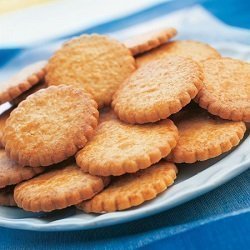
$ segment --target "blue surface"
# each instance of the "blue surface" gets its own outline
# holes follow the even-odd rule
[[[250,191],[249,187],[250,173],[250,169],[248,171],[226,184],[203,196],[178,207],[152,217],[122,225],[114,226],[106,228],[79,232],[46,233],[30,232],[6,229],[2,228],[0,231],[0,249],[94,249],[130,249],[138,247],[144,247],[147,249],[211,249],[250,249],[249,236],[250,230],[249,226],[250,200]],[[134,14],[129,17],[120,19],[113,22],[91,28],[87,32],[102,32],[113,31],[122,27],[144,21],[155,17],[160,14],[167,13],[180,8],[188,6],[196,2],[202,2],[203,6],[212,13],[226,23],[240,27],[246,28],[250,28],[250,1],[237,1],[233,0],[223,1],[189,1],[185,2],[179,0],[174,3],[165,3],[140,13]],[[12,51],[0,51],[0,65],[4,63],[14,55],[20,52],[20,48]]]
[[[216,249],[249,249],[250,243],[250,237],[246,237],[250,231],[250,212],[245,212],[245,211],[237,215],[233,214],[229,217],[223,218],[217,221],[213,221],[205,225],[202,225],[196,228],[192,229],[187,233],[181,233],[173,237],[157,241],[142,248],[146,250],[160,249],[164,246],[165,249],[201,249],[205,250]],[[235,231],[234,228],[238,228]]]

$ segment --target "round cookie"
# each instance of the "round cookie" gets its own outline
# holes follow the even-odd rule
[[[11,185],[19,183],[24,180],[25,180],[29,179],[38,174],[43,172],[45,169],[41,167],[34,168],[30,167],[23,167],[19,165],[8,157],[3,149],[0,149],[0,188],[2,188],[8,185]]]
[[[4,188],[0,189],[0,206],[16,206],[16,203],[14,199],[14,187],[16,186],[12,185],[14,186],[8,186]]]
[[[12,100],[38,83],[44,78],[45,74],[45,66],[47,63],[47,61],[40,61],[26,67],[14,76],[8,80],[5,81],[0,84],[0,104],[7,102]]]
[[[219,59],[211,59],[203,62],[204,80],[204,85],[203,87],[195,99],[199,104],[203,108],[207,109],[210,113],[218,116],[224,119],[227,119],[235,121],[239,121],[250,122],[250,63],[244,62],[239,60],[228,58],[221,58]]]
[[[11,104],[16,106],[21,102],[24,100],[30,95],[38,91],[47,87],[46,83],[44,81],[37,84],[30,89],[26,91],[17,97],[15,98],[11,101],[10,102]]]
[[[198,108],[194,108],[180,112],[173,117],[175,123],[178,128],[179,134],[179,139],[177,145],[171,152],[167,159],[176,163],[192,163],[198,161],[203,161],[220,155],[223,153],[228,151],[238,144],[243,137],[246,130],[246,125],[242,122],[236,122],[224,120],[217,117],[212,116],[204,110]]]
[[[77,164],[81,167],[83,171],[94,175],[107,176],[112,175],[116,176],[128,173],[134,173],[141,169],[144,169],[159,161],[164,157],[166,157],[175,146],[178,139],[178,132],[172,121],[168,119],[153,124],[141,125],[132,125],[124,123],[117,119],[109,113],[108,113],[101,117],[101,122],[98,127],[95,135],[87,144],[84,148],[77,153],[76,158]]]
[[[79,149],[83,147],[92,136],[97,125],[99,114],[97,110],[97,105],[90,95],[82,90],[74,88],[70,86],[60,85],[62,86],[53,86],[39,91],[30,96],[19,104],[17,108],[12,112],[6,123],[3,138],[3,143],[8,156],[23,166],[30,166],[34,167],[51,165],[62,161],[75,154]]]
[[[148,32],[135,36],[129,38],[124,41],[125,46],[130,49],[131,53],[135,55],[148,51],[161,45],[168,41],[173,37],[175,36],[177,32],[176,29],[172,28],[164,28],[166,29],[162,29],[152,30]]]
[[[141,204],[146,201],[154,199],[157,195],[167,189],[167,187],[173,184],[176,177],[177,172],[177,168],[174,164],[162,161],[154,165],[149,168],[142,170],[134,174],[128,174],[118,177],[114,178],[109,186],[89,201],[85,201],[77,205],[77,209],[78,208],[88,213],[102,213],[111,212],[119,210],[124,210]]]
[[[59,50],[55,53],[49,61],[47,68],[46,82],[50,85],[58,85],[63,84],[72,85],[79,88],[84,89],[90,93],[91,93],[99,108],[105,105],[109,105],[113,94],[121,83],[135,70],[135,61],[128,48],[119,42],[106,36],[96,35],[85,35],[78,38],[76,38],[68,42]]]
[[[177,56],[168,56],[148,63],[138,69],[122,85],[115,94],[113,98],[112,107],[119,118],[124,121],[132,124],[137,123],[141,124],[149,122],[155,122],[161,119],[165,119],[174,113],[178,112],[194,98],[202,87],[203,75],[202,71],[197,63],[190,59]]]
[[[103,189],[109,182],[109,177],[102,177],[92,176],[83,172],[75,163],[66,163],[64,167],[57,168],[17,185],[14,191],[14,198],[18,206],[28,211],[37,212],[43,211],[44,212],[49,212],[58,209],[62,209],[79,203],[84,200],[91,198]]]
[[[136,62],[137,66],[141,66],[150,61],[158,59],[167,56],[172,56],[176,55],[180,56],[187,57],[197,62],[198,62],[211,58],[219,58],[220,54],[213,48],[207,44],[195,41],[187,40],[179,40],[175,41],[169,42],[136,58]]]
[[[0,149],[3,148],[4,148],[2,141],[3,132],[4,130],[6,121],[8,118],[13,109],[14,108],[9,108],[9,109],[3,112],[0,116]]]

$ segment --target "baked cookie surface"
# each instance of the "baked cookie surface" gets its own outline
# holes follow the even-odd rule
[[[250,63],[244,62],[239,60],[228,58],[221,58],[219,59],[211,59],[203,62],[204,80],[204,84],[201,90],[195,99],[201,107],[206,109],[212,114],[219,116],[224,119],[227,119],[235,121],[239,121],[250,122],[250,85],[249,81],[250,77]]]
[[[119,118],[124,121],[132,124],[137,123],[141,124],[149,122],[155,122],[161,119],[165,119],[174,113],[178,112],[194,98],[202,87],[203,73],[198,64],[190,59],[177,56],[171,56],[150,62],[139,68],[122,84],[113,97],[112,107]]]
[[[29,89],[33,86],[37,84],[43,79],[44,79],[46,73],[45,70],[45,66],[47,63],[47,61],[39,61],[24,68],[14,76],[8,80],[5,81],[0,84],[0,104],[10,101]]]
[[[207,112],[199,108],[193,108],[182,111],[172,118],[177,126],[179,133],[179,139],[175,148],[171,152],[167,159],[176,163],[192,163],[198,161],[203,161],[220,155],[228,151],[238,144],[239,144],[244,135],[246,128],[245,124],[242,122],[238,122],[223,120],[218,117],[212,116]]]
[[[200,62],[207,59],[214,58],[219,58],[220,56],[219,52],[218,52],[213,48],[209,45],[204,43],[190,40],[179,40],[175,41],[169,42],[153,50],[141,55],[136,58],[136,63],[139,67],[148,62],[154,60],[167,56],[174,56],[174,55],[186,57],[191,59],[197,62]]]
[[[13,110],[15,108],[9,108],[0,115],[0,148],[4,148],[2,141],[3,132],[5,127],[6,120],[7,120],[10,114]]]
[[[132,125],[124,123],[120,121],[112,115],[112,111],[101,116],[101,122],[98,127],[95,135],[84,148],[77,153],[76,158],[77,164],[86,172],[96,175],[104,176],[115,175],[115,176],[127,173],[133,173],[141,169],[147,168],[169,154],[172,148],[176,145],[178,137],[178,132],[172,121],[168,119],[153,124],[141,125]]]
[[[167,189],[167,187],[173,184],[177,174],[177,169],[174,164],[162,161],[154,165],[149,168],[142,170],[134,174],[128,174],[118,177],[114,178],[109,186],[89,201],[83,202],[77,205],[77,209],[78,208],[88,213],[103,213],[116,211],[120,210],[124,210],[141,204],[146,201],[153,199],[160,193]]]
[[[10,158],[16,161],[21,165],[34,167],[41,166],[47,166],[62,161],[75,154],[79,149],[83,147],[92,136],[97,125],[99,114],[97,110],[97,105],[90,95],[82,90],[74,88],[70,86],[60,85],[62,86],[53,86],[37,92],[30,96],[19,104],[17,108],[12,112],[6,123],[3,138],[3,142],[7,153]]]
[[[127,48],[129,48],[132,54],[135,55],[148,51],[161,45],[168,41],[173,37],[175,36],[177,32],[176,29],[172,28],[166,28],[164,29],[160,29],[151,31],[135,36],[126,39],[124,43]]]
[[[135,61],[128,48],[119,42],[106,36],[98,35],[85,35],[78,38],[73,39],[65,44],[51,58],[48,62],[46,80],[49,85],[56,85],[65,84],[74,86],[78,88],[84,89],[91,94],[97,103],[99,108],[105,105],[109,105],[113,94],[121,83],[135,70]]]
[[[109,177],[101,177],[93,176],[83,172],[75,163],[67,163],[66,166],[60,167],[43,174],[17,185],[14,191],[14,198],[18,206],[28,211],[39,212],[41,211],[48,212],[53,210],[65,208],[78,203],[84,200],[91,198],[103,189],[109,182]]]
[[[41,167],[34,168],[30,167],[23,167],[19,165],[8,157],[3,149],[0,149],[0,188],[2,188],[8,185],[11,185],[19,183],[24,180],[25,180],[29,179],[38,174],[43,172],[45,169]]]

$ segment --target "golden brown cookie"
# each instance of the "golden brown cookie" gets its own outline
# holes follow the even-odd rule
[[[16,203],[14,199],[14,190],[15,186],[14,185],[12,186],[8,186],[4,188],[0,189],[0,205],[3,206],[16,206]]]
[[[8,185],[11,185],[19,183],[24,180],[25,180],[29,179],[38,174],[44,171],[44,168],[40,167],[35,168],[29,167],[23,167],[19,165],[8,157],[3,149],[0,149],[0,188],[2,188]]]
[[[83,171],[94,175],[107,176],[112,175],[116,176],[128,173],[133,173],[141,169],[144,169],[159,161],[170,153],[171,149],[175,147],[178,137],[178,132],[172,121],[168,119],[157,123],[144,125],[132,125],[124,123],[113,117],[112,115],[106,114],[105,118],[101,118],[101,122],[98,127],[95,135],[87,144],[84,148],[77,153],[76,158],[77,164],[81,167]]]
[[[161,45],[168,41],[173,37],[175,36],[177,32],[176,29],[172,28],[166,28],[164,29],[160,29],[152,30],[148,32],[135,36],[131,37],[124,41],[125,46],[130,49],[131,53],[135,55],[148,51]]]
[[[19,104],[17,108],[12,112],[6,123],[3,138],[3,142],[6,151],[9,157],[24,166],[30,166],[34,167],[41,166],[47,166],[62,161],[75,154],[79,149],[83,147],[93,134],[98,122],[98,116],[97,105],[90,95],[79,89],[74,88],[70,86],[60,85],[62,86],[53,86],[39,91],[30,96]]]
[[[14,198],[18,206],[28,211],[38,212],[41,211],[47,212],[58,209],[62,209],[72,205],[77,204],[82,201],[91,198],[103,189],[109,182],[109,177],[101,177],[93,176],[83,172],[75,163],[67,163],[66,166],[54,169],[46,173],[40,175],[30,180],[20,183],[22,184],[17,185],[14,191]]]
[[[203,74],[198,64],[192,60],[187,58],[176,56],[172,56],[153,61],[136,70],[127,81],[125,81],[115,94],[113,98],[112,106],[115,112],[121,120],[132,124],[136,123],[143,124],[141,123],[153,122],[166,118],[182,109],[186,105],[195,97],[202,86]]]
[[[43,81],[38,84],[37,84],[17,97],[15,98],[11,101],[9,102],[13,105],[17,106],[20,102],[24,100],[30,95],[38,91],[47,87],[46,83]]]
[[[47,63],[47,61],[40,61],[26,67],[10,79],[5,81],[0,84],[0,104],[7,102],[12,100],[38,83],[44,78],[45,74],[45,66]]]
[[[173,184],[176,177],[177,172],[177,168],[174,164],[162,161],[146,169],[141,170],[134,174],[128,174],[118,177],[114,178],[109,186],[89,201],[85,201],[77,205],[77,209],[78,208],[88,213],[100,213],[111,212],[119,210],[124,210],[132,207],[137,206],[148,200],[154,199],[157,195],[167,189],[167,187]]]
[[[5,125],[6,121],[8,118],[13,109],[14,108],[9,108],[9,109],[3,112],[0,116],[0,148],[3,148],[4,147],[2,143],[2,138]]]
[[[243,137],[246,130],[246,125],[242,122],[235,122],[231,121],[223,120],[217,117],[212,116],[205,111],[199,108],[182,111],[174,116],[173,119],[178,128],[179,134],[179,139],[177,145],[171,152],[167,159],[176,163],[192,163],[198,161],[203,161],[220,155],[223,153],[228,151],[238,144]]]
[[[72,85],[79,88],[84,89],[91,93],[99,108],[110,103],[113,94],[121,83],[135,70],[135,61],[129,50],[124,45],[117,41],[106,36],[96,35],[85,35],[74,39],[65,44],[62,48],[55,53],[49,61],[47,69],[46,82],[47,80],[48,85],[58,85],[63,84]]]
[[[157,48],[139,56],[136,58],[136,62],[137,66],[141,66],[150,61],[158,59],[167,56],[172,56],[176,55],[190,58],[191,59],[198,62],[211,58],[219,58],[220,54],[213,48],[207,44],[195,41],[187,40],[179,40],[175,41],[169,42]]]
[[[227,119],[235,121],[241,121],[250,122],[250,63],[244,62],[239,60],[228,58],[222,58],[218,59],[211,59],[203,62],[204,79],[204,85],[195,100],[198,102],[201,107],[206,109],[212,114],[219,116],[224,119]]]

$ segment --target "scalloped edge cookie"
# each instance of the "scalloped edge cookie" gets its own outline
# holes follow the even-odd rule
[[[0,104],[10,101],[14,99],[23,93],[28,90],[33,86],[37,84],[43,79],[44,79],[46,73],[45,68],[47,61],[40,61],[29,65],[24,68],[14,76],[8,80],[4,81],[4,87],[2,91],[0,88]]]
[[[85,202],[85,201],[77,205],[77,208],[85,212],[90,213],[104,213],[111,212],[128,209],[129,208],[140,205],[146,201],[154,199],[157,195],[161,193],[174,183],[178,171],[176,167],[173,163],[169,163],[165,161],[162,161],[154,165],[149,168],[142,170],[134,174],[128,174],[118,177],[114,178],[109,186],[90,200]]]
[[[118,176],[127,173],[133,173],[149,167],[153,164],[158,162],[163,158],[167,156],[176,145],[178,140],[178,130],[172,121],[168,119],[153,124],[139,125],[132,125],[124,123],[120,121],[109,113],[101,115],[101,124],[97,127],[96,135],[89,141],[85,147],[76,154],[76,161],[83,171],[94,175],[105,176],[111,176],[109,175]],[[136,148],[141,147],[139,136],[136,141],[130,138],[130,137],[134,127],[137,135],[142,135],[142,131],[137,129],[145,129],[143,132],[148,134],[154,130],[154,135],[158,137],[165,133],[165,140],[159,142],[157,146],[145,147],[142,154],[142,152],[132,155],[127,149],[126,153],[131,154],[121,159],[117,159],[118,155],[109,149],[105,143],[106,136],[110,136],[114,140],[122,141],[122,146],[128,147],[128,144],[133,146],[133,148],[136,152]],[[92,158],[96,151],[97,150],[103,154],[99,157]],[[113,133],[109,135],[109,130]],[[146,139],[150,139],[149,134]],[[94,151],[91,149],[95,148]]]
[[[140,35],[134,36],[129,38],[124,41],[125,46],[129,49],[134,56],[144,52],[148,51],[161,45],[168,41],[177,34],[177,32],[175,28],[166,28],[164,29],[163,28],[156,30],[152,30],[148,32],[146,32]]]
[[[238,122],[223,120],[221,118],[212,116],[206,111],[196,107],[196,108],[184,110],[172,117],[173,121],[174,120],[179,132],[179,140],[176,146],[166,158],[169,161],[176,163],[193,163],[199,161],[204,161],[218,156],[226,152],[227,152],[240,143],[244,136],[246,129],[244,122]],[[210,133],[207,137],[207,141],[212,141],[214,142],[206,147],[205,142],[202,147],[197,148],[194,138],[193,146],[184,146],[185,142],[184,138],[187,138],[183,134],[183,130],[180,126],[180,124],[186,123],[185,128],[185,135],[189,129],[191,134],[194,135],[193,126],[196,130],[201,129],[200,125],[203,120],[208,122],[210,119],[215,122],[217,121],[220,126],[222,123],[226,123],[224,128],[226,132],[223,141],[218,142],[218,138],[212,138]],[[227,132],[228,124],[235,125],[235,131],[229,136]],[[214,129],[217,124],[213,124]],[[191,139],[188,136],[187,140]],[[221,131],[222,134],[222,128]]]
[[[206,76],[210,72],[206,72],[205,68],[205,64],[211,63],[218,64],[218,62],[228,63],[234,63],[240,65],[248,65],[249,69],[248,77],[250,76],[250,63],[245,62],[237,59],[227,58],[222,58],[218,59],[210,59],[203,62],[204,80],[204,84],[202,88],[194,100],[199,104],[199,106],[205,109],[210,113],[218,116],[222,118],[222,119],[226,119],[234,121],[239,121],[250,122],[250,88],[246,89],[246,92],[248,96],[243,99],[247,105],[240,106],[235,103],[233,108],[231,105],[233,102],[233,98],[231,98],[225,102],[221,100],[221,97],[217,98],[214,96],[210,89],[207,88],[206,83],[208,80]],[[223,70],[220,64],[217,73],[218,75]],[[249,85],[249,77],[248,79],[246,75],[246,81]],[[224,69],[229,71],[232,70],[229,66],[228,68]],[[238,89],[236,85],[235,90],[237,94]],[[225,79],[225,82],[231,80]],[[237,73],[239,74],[242,72],[238,71]],[[225,89],[223,93],[227,91]],[[210,82],[210,87],[212,84]],[[214,71],[212,75],[216,73],[214,73]],[[235,78],[233,81],[235,82]],[[242,96],[241,102],[243,98]]]
[[[204,60],[211,58],[220,58],[221,56],[218,51],[209,45],[208,44],[197,41],[189,40],[174,40],[160,46],[150,51],[136,57],[136,63],[138,67],[140,67],[149,62],[153,60],[159,59],[166,56],[181,56],[189,58],[199,63]]]
[[[199,65],[191,59],[177,56],[169,56],[148,63],[138,69],[123,83],[113,96],[112,108],[120,120],[133,124],[141,124],[158,121],[167,118],[172,114],[176,113],[189,103],[199,92],[203,85],[203,73]],[[154,96],[150,96],[155,92],[158,92],[158,96],[165,84],[172,84],[174,89],[173,81],[179,81],[179,91],[174,90],[175,96],[169,92],[169,99],[167,95],[162,95],[157,100]],[[185,69],[189,67],[190,70],[185,72],[187,76],[181,75],[180,79],[176,79],[176,69],[177,65],[181,65]],[[159,71],[161,78],[159,82],[156,74],[155,79],[150,78],[152,71]],[[140,97],[144,102],[144,106],[138,104],[138,100]],[[164,79],[165,74],[172,74],[172,78]],[[153,102],[148,103],[148,98],[155,98]],[[155,84],[149,86],[149,79]],[[143,89],[143,96],[139,96],[137,92],[141,93]],[[136,94],[132,93],[136,87]],[[180,73],[183,69],[179,67]]]
[[[83,172],[77,165],[66,161],[57,168],[53,169],[30,180],[22,182],[15,187],[14,194],[14,198],[19,208],[20,207],[27,211],[38,212],[49,212],[58,209],[62,209],[79,203],[80,202],[91,198],[102,190],[105,186],[109,184],[110,178],[108,177],[103,177],[93,176]]]
[[[4,148],[4,146],[2,142],[2,139],[5,125],[6,121],[10,115],[10,114],[14,109],[14,107],[10,107],[10,108],[4,111],[0,116],[0,149],[3,148]]]
[[[16,184],[22,182],[22,181],[30,179],[36,175],[37,175],[45,171],[45,168],[40,167],[34,168],[26,166],[24,167],[19,165],[8,157],[4,149],[0,149],[0,188],[4,188],[6,186]]]
[[[89,139],[93,136],[98,123],[99,112],[98,112],[96,103],[90,95],[82,90],[74,88],[70,86],[61,85],[59,86],[52,86],[41,90],[33,94],[19,104],[17,108],[12,112],[6,123],[3,138],[3,142],[7,155],[13,160],[24,166],[38,167],[39,166],[48,166],[62,161],[73,155],[86,144]],[[60,111],[60,120],[64,119],[68,119],[67,110],[65,106],[65,102],[62,101],[61,96],[71,98],[68,102],[72,101],[70,105],[77,111],[76,114],[78,119],[73,119],[74,127],[71,132],[67,126],[63,130],[61,135],[57,135],[57,140],[53,140],[50,149],[44,142],[44,138],[46,135],[51,136],[50,132],[51,128],[46,128],[46,132],[41,125],[44,121],[43,118],[50,119],[55,123],[55,114],[50,118],[44,111],[46,104],[48,109],[54,110],[56,108],[49,103],[48,98],[49,98],[54,102],[56,97],[58,108]],[[35,141],[29,135],[31,128],[33,133],[39,132],[38,136]],[[34,106],[34,115],[27,114],[27,110],[31,110]],[[17,128],[24,129],[25,133],[17,132]],[[40,103],[43,108],[43,114],[38,108]],[[55,124],[54,129],[58,128],[58,124]]]
[[[98,105],[98,108],[109,105],[112,99],[112,96],[122,82],[136,69],[135,60],[130,51],[124,44],[110,37],[96,34],[89,35],[83,35],[72,39],[68,41],[58,50],[54,54],[50,59],[46,68],[47,72],[46,77],[46,81],[49,86],[62,84],[69,85],[82,89],[91,94]]]
[[[42,89],[44,89],[48,87],[44,81],[43,82],[39,82],[39,83],[33,86],[28,90],[22,93],[22,94],[10,101],[11,104],[15,106],[19,106],[17,105],[24,100],[29,96],[33,94]]]

